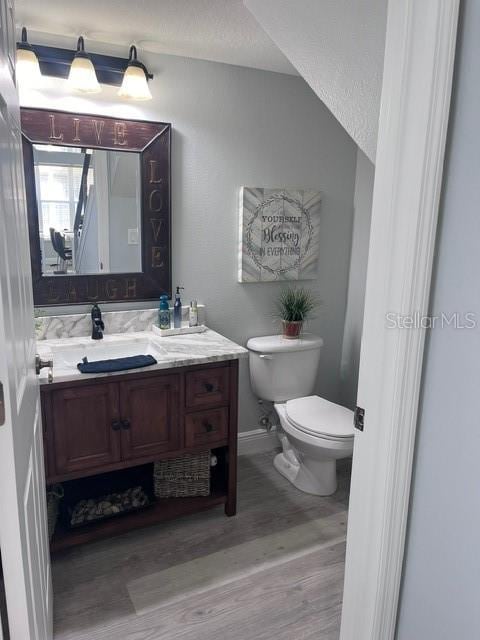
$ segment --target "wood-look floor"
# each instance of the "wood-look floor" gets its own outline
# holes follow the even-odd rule
[[[55,640],[314,640],[338,640],[342,593],[349,478],[349,463],[340,462],[339,490],[331,497],[319,498],[299,492],[273,468],[271,453],[239,457],[239,499],[237,516],[228,519],[220,508],[76,548],[57,557],[53,562]]]

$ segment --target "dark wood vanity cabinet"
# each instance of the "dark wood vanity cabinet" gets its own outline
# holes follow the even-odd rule
[[[41,385],[47,485],[128,469],[166,458],[207,449],[216,450],[221,458],[210,496],[191,498],[170,498],[161,500],[141,512],[86,526],[82,530],[63,532],[61,540],[55,534],[52,548],[61,548],[98,537],[224,503],[227,515],[234,515],[236,508],[237,407],[238,360],[225,362],[166,370],[130,373],[116,376]]]

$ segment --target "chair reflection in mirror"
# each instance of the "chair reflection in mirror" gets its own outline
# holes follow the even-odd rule
[[[50,227],[50,238],[53,249],[57,257],[56,264],[49,266],[56,267],[53,273],[58,275],[67,273],[69,265],[72,265],[72,249],[66,245],[66,235],[56,230],[52,227]]]

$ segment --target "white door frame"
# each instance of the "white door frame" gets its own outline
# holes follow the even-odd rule
[[[356,432],[353,463],[341,632],[340,640],[394,640],[403,561],[425,334],[425,330],[388,328],[387,312],[410,317],[413,313],[427,314],[450,101],[459,4],[459,0],[389,0],[386,44],[377,154],[358,395],[358,405],[365,409],[364,432]]]

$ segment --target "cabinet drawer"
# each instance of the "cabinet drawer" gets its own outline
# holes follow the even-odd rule
[[[193,413],[185,416],[185,444],[187,448],[199,445],[216,443],[227,439],[228,429],[228,408],[211,409],[211,410]]]
[[[186,374],[186,404],[187,408],[192,408],[227,404],[229,399],[229,368],[226,367],[193,371]]]

